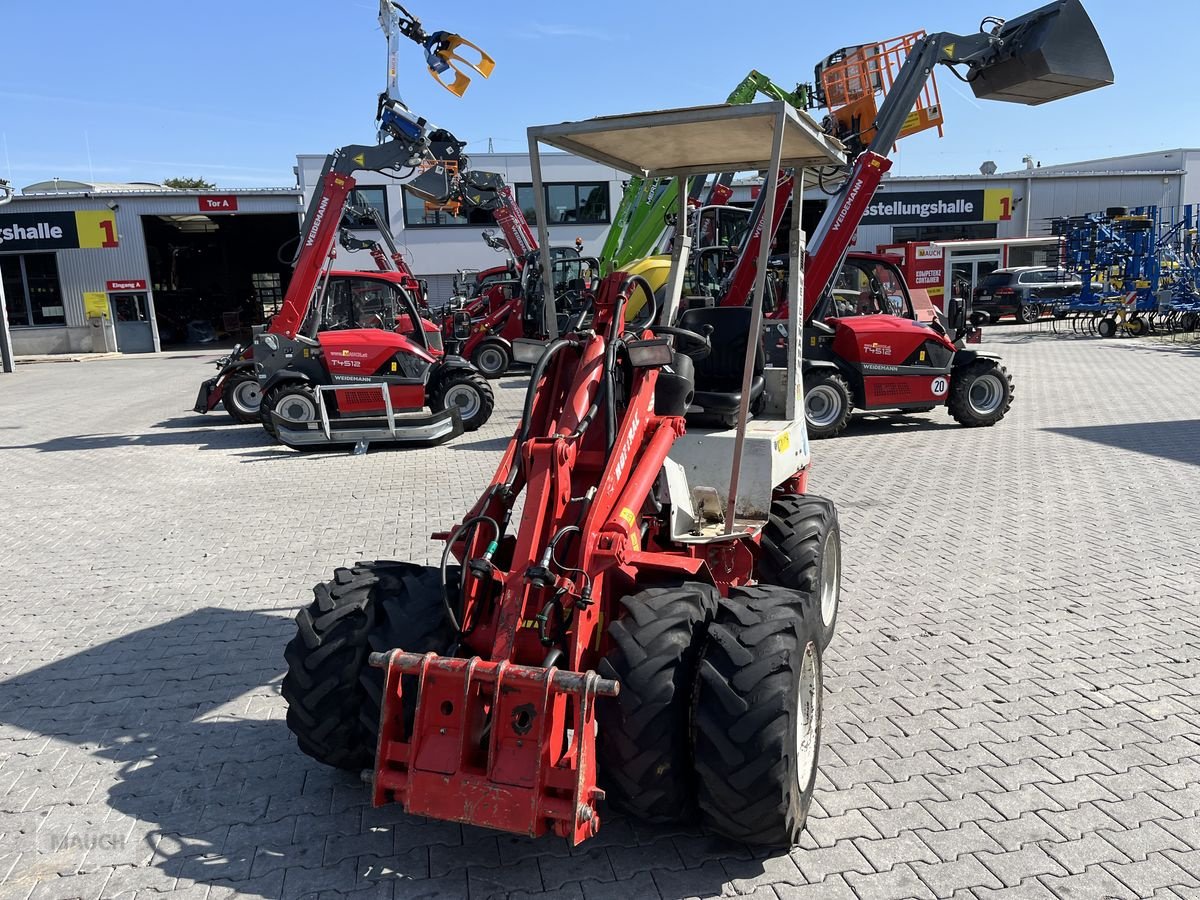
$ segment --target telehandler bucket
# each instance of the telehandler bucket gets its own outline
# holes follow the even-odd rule
[[[1079,0],[1061,0],[1006,22],[994,34],[1003,44],[996,60],[973,70],[968,78],[976,98],[1012,102],[1027,105],[1039,105],[1112,84],[1114,80],[1113,70],[1102,42],[1090,18]]]

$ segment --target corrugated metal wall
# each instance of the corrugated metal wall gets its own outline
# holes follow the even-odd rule
[[[105,249],[93,248],[55,250],[67,328],[86,326],[82,294],[94,291],[103,292],[109,280],[151,280],[141,217],[149,215],[200,215],[198,193],[182,192],[178,194],[118,194],[99,197],[57,196],[17,196],[5,211],[12,213],[69,212],[84,210],[113,211],[117,225],[118,247]],[[239,198],[237,215],[256,214],[301,214],[298,192],[281,190],[256,194],[216,191],[210,193],[235,194]],[[221,214],[205,213],[219,219]]]

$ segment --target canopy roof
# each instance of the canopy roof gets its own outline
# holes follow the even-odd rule
[[[687,175],[767,169],[771,164],[772,138],[777,121],[782,123],[784,133],[781,166],[797,169],[846,164],[843,146],[837,140],[823,133],[817,123],[808,115],[779,100],[745,105],[713,105],[620,115],[528,128],[529,138],[639,176]]]

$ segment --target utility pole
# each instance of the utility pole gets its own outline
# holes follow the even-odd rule
[[[0,371],[12,374],[15,370],[15,363],[12,346],[10,330],[7,319],[7,309],[2,278],[0,280]],[[8,181],[0,178],[0,206],[6,204],[12,200],[14,192]]]

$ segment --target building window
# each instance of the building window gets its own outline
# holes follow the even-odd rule
[[[892,243],[902,243],[910,241],[931,241],[977,239],[995,239],[997,235],[997,224],[993,223],[966,224],[956,223],[906,226],[897,226],[892,228]]]
[[[58,275],[56,256],[53,252],[32,254],[8,255],[0,257],[0,272],[2,276],[8,314],[8,324],[13,327],[65,325],[65,315],[61,288]]]
[[[277,313],[281,307],[283,294],[281,284],[281,276],[277,271],[268,273],[255,273],[251,275],[251,282],[260,314],[258,321],[263,322]]]
[[[381,186],[361,186],[352,191],[347,202],[347,214],[343,218],[343,224],[347,227],[358,229],[371,229],[375,227],[374,223],[364,217],[357,216],[351,211],[355,208],[366,210],[373,209],[379,212],[384,222],[389,222],[386,195],[386,189]]]
[[[554,225],[579,224],[608,224],[610,220],[608,183],[553,183],[544,185],[549,224]],[[536,217],[533,188],[531,184],[518,184],[516,190],[517,201],[531,225],[536,224]]]
[[[406,227],[456,226],[481,225],[493,225],[495,221],[491,212],[478,209],[461,208],[461,215],[455,215],[445,209],[427,208],[424,199],[405,188],[402,192],[404,201],[404,221]]]

